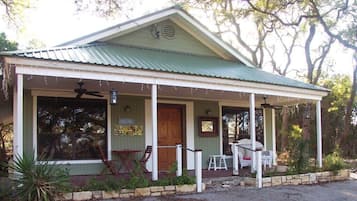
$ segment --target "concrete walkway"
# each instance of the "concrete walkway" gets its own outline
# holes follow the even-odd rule
[[[180,195],[162,197],[135,198],[130,200],[143,201],[228,201],[232,200],[237,201],[357,201],[357,180],[353,180],[354,181],[337,182],[314,185],[286,186],[264,188],[262,189],[237,187],[208,189],[209,190],[200,194]]]

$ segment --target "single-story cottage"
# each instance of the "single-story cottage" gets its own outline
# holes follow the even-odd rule
[[[14,155],[34,152],[36,157],[44,156],[49,160],[68,167],[72,175],[98,174],[103,165],[95,146],[100,145],[108,159],[114,158],[114,150],[144,150],[146,146],[152,145],[152,154],[145,166],[156,180],[159,171],[168,170],[175,160],[175,145],[181,144],[186,148],[183,154],[182,166],[190,170],[194,168],[194,155],[189,149],[202,149],[202,167],[207,168],[209,155],[231,155],[230,143],[243,138],[250,138],[253,142],[260,141],[266,150],[271,150],[276,161],[275,116],[275,105],[288,105],[308,102],[316,104],[317,156],[318,165],[322,166],[321,119],[320,101],[329,92],[324,88],[270,73],[256,67],[236,49],[224,42],[181,8],[171,7],[166,9],[96,32],[51,48],[1,53],[4,68],[13,78],[10,82],[14,87]]]

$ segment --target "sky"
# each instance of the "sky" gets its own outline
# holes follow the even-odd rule
[[[63,0],[59,1],[51,0],[38,0],[36,7],[25,14],[25,23],[26,29],[20,33],[10,29],[4,21],[0,21],[0,30],[5,30],[9,38],[19,42],[22,47],[27,44],[28,40],[35,38],[45,43],[49,47],[57,45],[82,36],[105,28],[127,20],[130,18],[134,18],[163,8],[169,7],[171,4],[166,0],[155,0],[155,4],[151,3],[154,1],[129,1],[131,7],[135,7],[135,12],[128,12],[118,17],[106,19],[96,16],[89,12],[82,12],[78,14],[76,11],[76,7],[73,0]]]
[[[134,0],[130,1],[130,6],[125,8],[133,7],[133,10],[112,18],[107,19],[96,16],[93,13],[87,12],[76,13],[76,7],[73,2],[75,0],[63,0],[59,1],[49,0],[39,0],[36,8],[25,13],[25,30],[21,32],[17,32],[9,28],[3,20],[0,20],[0,32],[5,31],[9,39],[19,42],[21,48],[25,48],[29,40],[34,39],[40,40],[48,47],[54,46],[88,34],[122,22],[131,19],[171,6],[173,4],[168,0],[144,0],[140,1]],[[351,53],[343,51],[343,48],[339,47],[337,51],[332,54],[335,59],[335,64],[333,68],[334,73],[344,73],[352,76],[352,64]],[[306,66],[305,62],[304,52],[301,51],[296,53],[293,65],[296,69]],[[191,14],[208,27],[214,23],[209,22],[205,15],[193,11]],[[271,69],[265,68],[266,71],[272,71]]]

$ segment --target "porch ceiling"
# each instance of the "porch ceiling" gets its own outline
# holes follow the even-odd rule
[[[158,98],[177,99],[202,100],[219,101],[234,105],[245,106],[249,107],[249,93],[224,91],[222,90],[212,90],[193,88],[181,87],[177,87],[158,85]],[[117,82],[97,80],[87,80],[83,79],[85,89],[100,91],[103,95],[107,95],[111,89],[116,89],[120,95],[126,95],[145,96],[149,97],[151,94],[151,85],[136,83]],[[73,92],[73,97],[75,97],[73,89],[78,87],[77,83],[80,79],[73,79],[58,77],[49,77],[25,75],[24,78],[24,89],[41,90],[58,92],[60,91]],[[274,105],[289,105],[308,102],[310,100],[278,96],[267,96],[267,102]],[[258,108],[263,101],[264,95],[260,95],[256,94],[256,105]]]

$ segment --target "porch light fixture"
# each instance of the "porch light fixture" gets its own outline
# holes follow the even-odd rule
[[[110,90],[110,104],[113,105],[117,104],[117,99],[118,93],[115,89],[111,89],[113,90]]]

